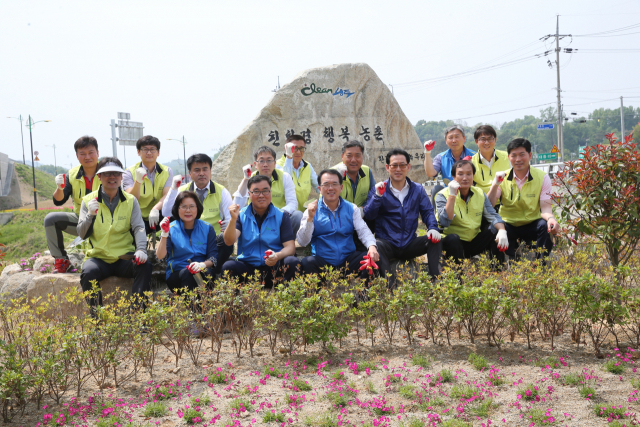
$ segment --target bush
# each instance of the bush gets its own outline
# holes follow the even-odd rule
[[[468,357],[468,361],[473,365],[476,370],[481,370],[486,369],[490,366],[489,365],[487,361],[483,356],[473,353],[471,353]]]

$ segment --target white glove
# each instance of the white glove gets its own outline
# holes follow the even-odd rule
[[[170,234],[170,218],[166,217],[160,222],[160,227],[162,231],[161,233],[161,237],[168,237]]]
[[[433,140],[427,140],[429,141],[425,141],[424,146],[426,152],[430,152],[435,146],[435,141]]]
[[[147,259],[147,255],[145,252],[141,250],[137,250],[134,254],[135,262],[138,266],[139,265],[146,263]]]
[[[271,259],[275,259],[276,257],[276,252],[270,249],[269,248],[266,252],[265,250],[265,256],[262,257],[266,260],[267,258]]]
[[[449,195],[456,196],[457,196],[460,185],[457,181],[453,180],[449,182],[448,187],[449,191]]]
[[[435,243],[439,242],[441,240],[441,236],[439,232],[437,230],[433,229],[429,230],[428,229],[427,235],[428,239],[432,242]]]
[[[135,174],[135,179],[138,183],[142,184],[147,174],[146,170],[144,168],[140,167],[141,168],[136,169]]]
[[[290,158],[292,158],[294,150],[295,145],[292,143],[288,143],[284,145],[285,151],[285,155]]]
[[[502,229],[500,231],[499,229],[495,240],[497,244],[498,249],[501,251],[505,251],[509,248],[509,243],[506,230]]]
[[[384,194],[386,190],[387,181],[383,181],[378,183],[375,186],[375,195],[379,197],[382,197],[383,193]]]
[[[58,189],[63,189],[65,185],[65,174],[57,174],[55,178],[55,184],[56,184]]]
[[[183,176],[181,175],[175,175],[173,178],[171,188],[172,189],[177,191],[178,189],[182,184],[183,180]]]
[[[358,210],[359,208],[360,215],[363,220],[365,216],[363,207],[359,207]]]
[[[230,221],[230,219],[226,219],[224,220],[220,220],[219,223],[221,232],[224,232],[226,229]]]
[[[160,212],[158,209],[154,208],[153,207],[149,214],[148,220],[150,228],[155,231],[156,226],[159,222],[159,218]]]
[[[89,213],[89,215],[94,216],[96,216],[97,213],[99,208],[99,203],[96,197],[88,202],[87,206]]]
[[[500,185],[504,179],[506,174],[506,172],[504,171],[499,171],[501,172],[497,172],[495,176],[493,181],[493,185]]]
[[[249,179],[251,176],[252,170],[252,166],[251,164],[247,164],[242,168],[243,172],[243,178]]]
[[[188,269],[191,273],[191,274],[195,274],[200,272],[206,269],[206,266],[204,262],[191,262],[193,263],[189,264]]]
[[[343,179],[346,179],[347,170],[347,166],[343,163],[341,163],[336,166],[336,170],[343,176]]]

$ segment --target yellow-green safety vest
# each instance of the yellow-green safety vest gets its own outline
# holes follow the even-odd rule
[[[489,169],[482,160],[480,152],[477,152],[471,159],[476,171],[474,176],[475,186],[480,188],[487,194],[489,191],[496,173],[509,170],[511,165],[508,159],[507,151],[495,150],[493,163]]]
[[[485,199],[485,194],[480,188],[471,186],[468,202],[462,199],[460,192],[456,195],[454,210],[454,217],[449,226],[443,230],[442,237],[452,234],[457,234],[461,240],[469,242],[473,240],[480,232],[480,228],[483,214]],[[448,187],[437,193],[444,195],[447,199],[449,195]],[[440,217],[436,210],[436,218]]]
[[[131,232],[131,223],[130,221],[135,198],[134,196],[119,189],[118,191],[119,203],[115,210],[113,216],[107,206],[103,203],[102,199],[101,188],[87,195],[82,199],[87,206],[89,201],[97,197],[100,205],[93,224],[92,234],[86,238],[88,244],[85,249],[85,260],[89,258],[97,258],[109,263],[115,263],[119,258],[119,256],[135,252],[134,238]]]
[[[210,180],[209,191],[202,204],[203,206],[203,212],[200,219],[212,225],[215,229],[216,235],[220,234],[220,225],[218,221],[221,221],[220,210],[220,206],[222,198],[222,193],[225,188],[221,185]],[[191,183],[181,186],[178,190],[179,192],[188,191],[186,190],[195,192],[195,185],[193,181]],[[226,219],[230,218],[230,213],[225,213],[225,217]]]
[[[291,175],[293,180],[296,193],[296,197],[298,202],[298,210],[303,211],[305,210],[304,203],[308,200],[311,190],[311,167],[308,162],[301,160],[303,164],[300,173],[299,179],[293,169]],[[281,159],[277,163],[280,167],[284,167],[286,155],[283,155]]]
[[[280,209],[284,208],[286,204],[285,194],[283,180],[283,171],[274,168],[271,179],[271,203],[275,206]],[[251,176],[255,176],[259,173],[256,170]],[[249,199],[247,204],[250,204],[250,199]]]
[[[141,186],[138,200],[140,207],[143,219],[147,219],[152,208],[159,202],[163,195],[164,186],[169,176],[167,167],[159,163],[156,163],[156,171],[153,184],[146,175]],[[131,173],[135,183],[135,171],[141,167],[142,162],[139,162],[128,169]]]
[[[341,193],[342,198],[353,203],[359,207],[363,206],[366,202],[370,186],[370,170],[368,166],[362,165],[359,171],[359,177],[355,195],[353,193],[351,182],[348,176],[343,180],[343,189]],[[330,168],[333,169],[337,169],[340,163]]]
[[[82,165],[79,165],[69,170],[68,175],[69,182],[72,188],[72,195],[73,209],[76,214],[79,215],[82,201],[87,194],[86,185],[84,178],[84,171]],[[96,191],[100,186],[101,182],[95,174],[92,183],[92,191]]]
[[[540,198],[543,180],[546,173],[541,170],[530,166],[528,181],[519,189],[515,179],[513,169],[509,170],[500,186],[501,192],[501,201],[502,205],[499,214],[506,223],[515,226],[520,226],[528,224],[541,218],[540,203]]]

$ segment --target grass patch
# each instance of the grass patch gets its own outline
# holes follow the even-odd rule
[[[519,388],[517,394],[521,396],[521,398],[527,401],[531,401],[536,400],[539,394],[537,387],[532,384],[530,384],[520,389]]]
[[[358,364],[358,369],[359,371],[363,371],[366,369],[373,370],[377,370],[379,369],[375,363],[371,361],[364,361],[359,363]]]
[[[253,411],[253,407],[248,399],[244,398],[236,398],[230,402],[229,407],[235,410],[237,414],[238,413],[244,408],[245,410],[249,412]]]
[[[178,392],[172,388],[164,386],[161,386],[161,387],[157,389],[155,394],[154,396],[155,400],[161,401],[179,397]]]
[[[551,412],[546,412],[539,408],[533,408],[527,412],[527,417],[536,425],[554,425],[556,422],[554,417],[549,413]]]
[[[411,359],[414,366],[420,366],[424,368],[429,368],[432,362],[432,358],[430,356],[426,355],[414,354]]]
[[[292,385],[298,389],[300,391],[310,391],[312,390],[312,386],[305,382],[305,381],[297,379],[292,380]]]
[[[330,377],[336,381],[341,380],[343,380],[345,377],[344,372],[342,371],[337,371]]]
[[[451,390],[449,396],[455,399],[468,399],[477,394],[476,388],[472,386],[468,385],[454,385]]]
[[[365,384],[365,388],[368,393],[373,394],[377,394],[377,390],[376,390],[374,385],[372,381],[367,381]]]
[[[210,383],[219,384],[225,384],[227,383],[227,379],[225,374],[220,371],[216,371],[218,372],[213,373],[208,379]]]
[[[189,408],[187,409],[186,409],[183,415],[183,419],[187,422],[186,423],[190,425],[198,423],[204,421],[203,417],[203,413],[202,413],[194,408]]]
[[[594,388],[590,386],[586,385],[582,386],[579,386],[578,389],[579,393],[582,398],[590,398],[590,399],[594,398],[596,393]]]
[[[477,405],[470,407],[469,412],[472,415],[485,418],[488,417],[490,412],[499,405],[494,404],[492,399],[488,398]]]
[[[582,383],[584,379],[584,377],[580,374],[573,373],[569,373],[567,374],[561,378],[561,383],[564,385],[572,386],[576,386]]]
[[[598,417],[618,419],[622,419],[626,417],[625,415],[626,409],[623,405],[615,405],[609,402],[603,404],[599,404],[594,407],[594,414]]]
[[[609,359],[608,361],[603,364],[603,369],[607,372],[618,375],[623,373],[625,369],[625,367],[624,362],[613,359]]]
[[[285,371],[277,367],[273,367],[266,365],[263,370],[263,374],[267,374],[273,377],[280,377],[284,375]]]
[[[401,374],[391,374],[387,376],[387,381],[390,383],[398,383],[402,382],[402,379]]]
[[[455,381],[455,377],[453,373],[447,369],[443,369],[438,375],[439,375],[439,379],[440,383],[451,383]]]
[[[549,357],[538,359],[535,364],[536,367],[544,367],[549,366],[552,368],[559,368],[563,366],[560,361],[556,356],[549,356]]]
[[[375,408],[371,408],[372,412],[377,416],[379,416],[392,415],[394,412],[392,408],[391,407],[387,407],[381,408],[373,407]]]
[[[331,403],[335,407],[342,408],[348,406],[348,402],[355,396],[355,392],[348,390],[337,392],[331,392],[327,393],[326,397]]]
[[[197,397],[192,397],[190,398],[191,406],[208,406],[211,402],[211,398],[207,395],[202,394],[201,396]]]
[[[631,379],[630,382],[632,386],[635,390],[640,390],[640,379]]]
[[[118,425],[122,427],[132,427],[135,425],[131,422],[125,422],[125,420],[118,416],[114,415],[110,415],[109,417],[103,418],[96,422],[96,427],[113,427],[114,425]]]
[[[472,427],[472,424],[458,419],[450,419],[443,422],[442,427]]]
[[[480,370],[489,368],[489,364],[485,358],[481,355],[479,355],[475,353],[470,353],[468,357],[468,360],[476,370]]]
[[[399,427],[422,427],[426,424],[420,419],[415,417],[399,423]]]
[[[142,414],[146,417],[156,418],[163,417],[167,414],[167,406],[165,402],[152,402],[146,405]]]
[[[328,415],[316,416],[314,417],[308,416],[305,418],[304,423],[305,426],[314,427],[337,427],[338,423],[337,416],[330,414],[326,414]]]
[[[312,356],[305,361],[305,363],[308,367],[312,367],[314,370],[318,368],[317,367],[319,363],[317,356]]]
[[[416,396],[414,389],[415,391],[415,386],[406,384],[400,387],[398,393],[403,397],[410,400],[415,398]]]
[[[501,385],[505,383],[504,379],[497,375],[497,373],[495,373],[489,376],[489,380],[493,386],[497,386]]]
[[[55,177],[36,168],[35,172],[36,182],[36,187],[38,196],[38,200],[47,200],[51,199],[53,194],[56,190]],[[14,162],[15,170],[19,179],[25,183],[31,188],[33,187],[33,176],[32,167]],[[70,199],[67,204],[71,203]]]
[[[283,423],[285,419],[285,414],[281,413],[282,412],[279,413],[267,412],[263,417],[262,421],[265,423],[272,422],[276,422]]]

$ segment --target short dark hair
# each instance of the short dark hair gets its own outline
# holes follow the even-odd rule
[[[475,166],[471,160],[459,160],[453,164],[451,171],[451,175],[454,177],[456,176],[456,172],[459,167],[467,165],[471,165],[474,176],[476,172],[476,170]]]
[[[250,191],[252,185],[260,182],[265,181],[267,182],[270,188],[271,188],[271,182],[269,177],[262,175],[257,174],[248,179],[247,187]]]
[[[492,126],[488,125],[480,125],[474,132],[474,140],[480,139],[478,138],[483,135],[488,135],[497,138],[497,134],[495,130]]]
[[[104,157],[98,162],[97,166],[96,171],[100,171],[100,169],[108,163],[112,162],[118,165],[119,167],[124,169],[122,164],[120,160],[118,158],[114,157]]]
[[[192,198],[195,202],[197,208],[197,212],[196,219],[200,219],[203,212],[203,206],[198,197],[196,193],[192,191],[182,191],[184,192],[179,192],[174,202],[172,209],[172,217],[176,220],[180,219],[179,214],[179,209],[180,205],[184,199],[188,198]]]
[[[136,148],[138,151],[144,146],[152,145],[156,147],[159,152],[160,148],[160,143],[159,139],[150,135],[148,135],[141,137],[136,143]]]
[[[76,153],[80,149],[85,148],[90,145],[95,147],[96,150],[98,150],[98,145],[97,141],[95,137],[85,135],[85,136],[80,137],[74,144],[74,149]]]
[[[287,137],[286,142],[288,143],[292,141],[302,141],[306,143],[305,139],[303,136],[295,134],[294,134]]]
[[[364,144],[361,142],[357,140],[350,140],[346,142],[345,142],[342,147],[342,154],[344,154],[346,150],[353,147],[357,147],[360,148],[362,153],[364,153],[365,149]]]
[[[257,161],[258,157],[261,153],[268,153],[272,156],[275,161],[276,157],[276,154],[274,150],[268,146],[265,145],[260,147],[254,152],[254,161]]]
[[[321,185],[322,183],[322,176],[325,174],[329,174],[337,176],[340,184],[342,184],[343,180],[342,174],[340,174],[337,170],[333,169],[323,169],[318,175],[318,184]]]
[[[212,159],[207,155],[203,153],[198,153],[190,156],[187,160],[187,167],[190,171],[191,170],[191,166],[195,163],[207,163],[211,169],[212,165]]]
[[[515,138],[508,144],[507,149],[508,155],[513,150],[522,147],[524,147],[527,153],[531,153],[531,142],[524,138]]]
[[[410,165],[410,157],[409,153],[404,150],[399,148],[396,148],[389,151],[386,156],[386,164],[389,165],[391,156],[397,155],[401,155],[405,156],[408,165],[409,163]]]

